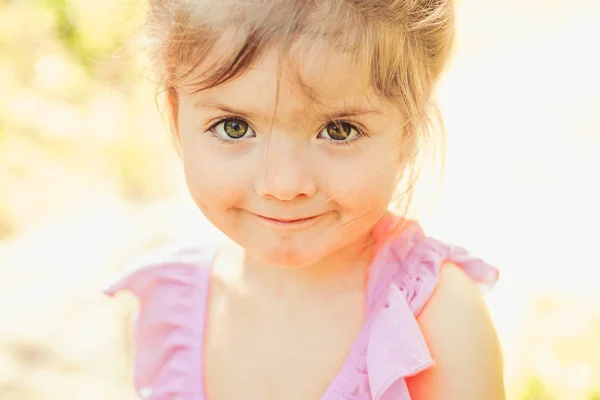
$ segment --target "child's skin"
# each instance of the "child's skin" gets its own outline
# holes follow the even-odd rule
[[[201,211],[215,226],[240,245],[221,249],[213,267],[205,350],[206,382],[209,399],[319,399],[338,371],[363,323],[366,271],[373,254],[369,231],[386,214],[402,168],[401,146],[406,119],[396,108],[376,97],[361,72],[346,55],[328,51],[304,64],[302,54],[281,64],[277,51],[269,51],[239,78],[191,95],[182,84],[170,99],[189,190]],[[451,265],[444,265],[436,294],[417,318],[437,366],[407,381],[413,400],[488,400],[503,399],[502,364],[497,338],[480,293],[463,272]],[[312,92],[310,97],[296,79],[295,71]],[[231,119],[213,126],[225,117]]]

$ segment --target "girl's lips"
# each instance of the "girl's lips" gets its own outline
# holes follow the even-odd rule
[[[273,218],[264,216],[257,214],[252,213],[253,216],[262,224],[272,229],[297,230],[304,229],[311,226],[320,221],[325,214],[321,214],[313,216],[303,218],[293,219],[287,219]]]

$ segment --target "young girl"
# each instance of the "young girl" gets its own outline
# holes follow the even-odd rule
[[[206,238],[197,238],[197,246],[160,251],[138,263],[137,268],[106,291],[110,294],[126,289],[138,296],[141,306],[135,329],[135,385],[141,398],[156,400],[308,400],[312,399],[401,400],[495,400],[504,398],[501,356],[496,335],[476,284],[493,284],[498,271],[461,249],[425,236],[417,223],[389,210],[393,199],[407,205],[418,162],[432,136],[432,92],[450,52],[454,31],[454,8],[451,0],[267,0],[226,2],[221,0],[152,0],[149,5],[148,22],[153,58],[157,60],[190,193],[202,213],[231,240],[213,247]]]

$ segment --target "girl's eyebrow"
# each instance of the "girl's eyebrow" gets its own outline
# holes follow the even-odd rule
[[[361,106],[357,106],[353,107],[344,107],[340,108],[328,107],[324,108],[331,111],[327,112],[317,112],[319,118],[329,121],[330,120],[336,120],[350,117],[354,117],[366,115],[382,115],[383,111],[376,108],[368,108]],[[195,108],[218,110],[229,114],[238,115],[245,118],[252,119],[266,119],[266,117],[260,113],[239,109],[223,103],[211,98],[202,98],[193,104]]]
[[[194,103],[194,108],[199,109],[207,109],[218,110],[229,114],[238,115],[250,119],[256,119],[260,117],[258,113],[245,110],[237,109],[228,105],[211,98],[202,98]]]
[[[322,118],[328,120],[334,120],[341,119],[349,117],[353,117],[367,115],[381,115],[384,113],[380,110],[375,108],[368,108],[360,106],[355,107],[346,107],[337,109],[329,107],[330,112],[323,112],[319,113]]]

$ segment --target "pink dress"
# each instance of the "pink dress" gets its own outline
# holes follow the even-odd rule
[[[411,400],[405,379],[435,365],[416,319],[437,285],[441,263],[448,261],[460,266],[477,284],[492,286],[498,278],[498,271],[483,261],[471,256],[463,249],[426,237],[417,223],[411,222],[404,229],[381,245],[370,267],[366,295],[366,320],[343,365],[320,400]],[[122,290],[130,291],[139,298],[140,308],[135,325],[135,387],[141,398],[155,400],[206,400],[203,376],[203,344],[209,284],[209,271],[216,247],[203,247],[171,249],[138,264],[137,268],[106,290],[110,296]],[[379,233],[386,230],[378,228]]]

